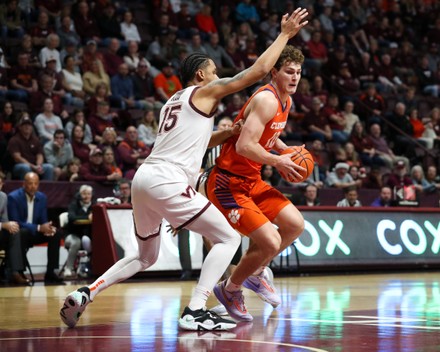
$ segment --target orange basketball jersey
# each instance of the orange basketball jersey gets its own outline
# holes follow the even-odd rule
[[[292,102],[290,96],[284,107],[275,89],[270,83],[259,88],[251,97],[242,108],[233,123],[243,118],[244,112],[247,106],[254,96],[260,92],[266,90],[272,92],[278,100],[278,107],[277,112],[273,118],[267,123],[260,139],[259,143],[265,150],[270,151],[274,146],[276,141],[285,127]],[[255,179],[260,177],[260,172],[262,164],[252,161],[240,155],[236,151],[235,146],[239,136],[233,136],[226,141],[223,146],[220,155],[216,160],[216,165],[221,169],[226,170],[233,174],[250,178]]]

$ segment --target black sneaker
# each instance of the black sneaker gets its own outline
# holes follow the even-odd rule
[[[214,313],[210,311],[205,308],[193,311],[188,307],[186,306],[178,323],[180,328],[186,330],[191,330],[195,331],[204,330],[226,330],[233,329],[238,324],[231,320],[225,319]]]

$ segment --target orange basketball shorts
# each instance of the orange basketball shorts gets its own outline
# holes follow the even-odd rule
[[[263,225],[268,222],[272,222],[283,208],[291,202],[280,192],[260,179],[255,180],[233,175],[215,167],[211,172],[207,181],[207,197],[223,214],[234,229],[246,236]]]

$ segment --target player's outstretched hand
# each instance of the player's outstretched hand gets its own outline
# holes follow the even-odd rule
[[[302,28],[307,25],[308,21],[304,19],[309,15],[307,9],[297,8],[290,16],[286,14],[282,17],[281,24],[281,32],[287,34],[291,38],[295,36],[299,31]]]

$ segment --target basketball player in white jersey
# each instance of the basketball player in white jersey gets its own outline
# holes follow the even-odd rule
[[[132,183],[132,202],[136,237],[139,249],[136,255],[126,257],[117,262],[93,283],[89,286],[82,287],[68,295],[60,312],[61,320],[70,327],[74,327],[86,307],[101,291],[146,269],[156,262],[160,247],[160,228],[163,217],[176,229],[186,228],[207,237],[214,245],[203,263],[199,280],[189,304],[185,308],[179,321],[180,328],[188,330],[224,330],[236,327],[235,321],[225,319],[206,309],[206,302],[214,287],[226,269],[240,243],[240,237],[228,223],[222,214],[203,196],[195,190],[196,179],[200,169],[203,156],[208,146],[218,145],[231,136],[231,130],[221,131],[213,134],[213,118],[218,104],[223,97],[243,89],[257,82],[266,76],[275,63],[286,44],[308,22],[303,20],[308,14],[306,10],[298,8],[290,16],[284,15],[281,21],[281,33],[273,43],[258,59],[251,67],[231,78],[218,78],[214,62],[206,55],[199,53],[192,54],[183,61],[181,70],[182,82],[186,88],[173,95],[161,110],[158,134],[153,151],[137,171]]]

